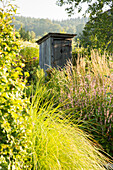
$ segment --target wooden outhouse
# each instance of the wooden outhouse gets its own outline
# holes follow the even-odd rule
[[[72,38],[77,35],[75,34],[71,34],[55,33],[49,33],[43,37],[37,41],[36,41],[40,46],[39,52],[40,50],[39,57],[39,63],[40,67],[44,69],[44,71],[48,69],[50,67],[55,67],[59,66],[62,67],[66,64],[67,60],[68,60],[72,58]]]

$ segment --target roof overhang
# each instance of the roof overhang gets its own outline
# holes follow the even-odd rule
[[[77,34],[71,34],[57,33],[49,33],[47,34],[40,39],[35,42],[38,44],[40,44],[46,40],[51,37],[56,38],[62,38],[66,39],[75,37]]]

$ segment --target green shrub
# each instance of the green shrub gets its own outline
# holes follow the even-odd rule
[[[21,164],[21,161],[25,159],[26,152],[24,153],[25,148],[24,145],[24,134],[26,130],[25,127],[25,120],[27,113],[27,99],[23,98],[24,94],[23,91],[25,87],[25,83],[21,77],[22,76],[22,72],[21,66],[22,68],[22,63],[17,61],[19,57],[18,58],[19,48],[19,44],[16,38],[18,35],[14,30],[13,25],[11,25],[12,20],[13,16],[16,11],[15,7],[10,3],[7,3],[7,1],[0,0],[1,7],[0,10],[0,169],[6,170],[7,169],[15,169],[11,167],[13,167],[16,161],[17,164]]]
[[[23,69],[23,73],[27,71],[29,74],[29,76],[27,80],[28,80],[28,84],[32,84],[32,82],[36,84],[37,80],[37,76],[36,72],[38,71],[36,71],[39,65],[39,48],[37,47],[23,47],[25,48],[21,49],[20,54],[22,57],[22,61],[25,65],[25,67]]]

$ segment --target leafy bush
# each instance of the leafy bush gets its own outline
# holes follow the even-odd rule
[[[69,109],[68,113],[75,124],[78,118],[81,125],[81,121],[84,125],[84,129],[90,133],[91,133],[95,136],[94,137],[103,147],[109,154],[113,155],[113,130],[112,132],[113,124],[113,75],[109,67],[110,65],[113,69],[113,63],[109,61],[105,58],[109,56],[105,55],[101,56],[97,53],[92,52],[91,56],[91,60],[86,60],[86,58],[78,58],[77,62],[77,66],[75,67],[70,63],[69,62],[65,68],[58,71],[57,70],[53,70],[53,72],[50,85],[48,86],[52,89],[52,93],[56,96],[60,95],[59,96],[59,102],[61,103],[66,100],[68,101],[68,105],[65,105],[64,109],[67,110]],[[72,114],[70,114],[70,109],[73,110]]]
[[[23,82],[22,77],[21,79],[22,73],[22,68],[21,70],[22,64],[22,62],[18,63],[19,44],[15,37],[16,36],[17,37],[18,35],[14,30],[12,25],[10,23],[12,22],[13,16],[16,11],[15,7],[10,3],[7,4],[7,1],[0,0],[1,7],[0,10],[0,169],[12,169],[15,163],[20,164],[21,164],[22,159],[23,161],[25,157],[25,153],[23,154],[24,150],[24,146],[25,120],[27,112],[27,99],[22,97],[24,96],[23,90],[25,87],[25,82]]]
[[[37,79],[36,70],[37,70],[39,63],[39,48],[37,47],[23,47],[25,48],[21,49],[20,54],[22,57],[22,61],[25,65],[24,69],[23,67],[23,72],[26,72],[26,70],[29,74],[30,75],[27,80],[28,80],[28,82],[30,85],[33,81],[36,85]]]

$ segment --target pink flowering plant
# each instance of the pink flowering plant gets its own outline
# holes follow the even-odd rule
[[[54,90],[52,87],[52,93],[56,94],[58,96],[59,93],[59,102],[67,101],[67,103],[64,107],[65,110],[67,110],[67,114],[74,123],[78,122],[80,126],[82,124],[81,128],[92,134],[96,140],[100,143],[107,152],[112,155],[113,151],[113,95],[113,88],[112,59],[110,55],[109,57],[109,61],[107,60],[108,56],[107,54],[102,55],[97,52],[92,51],[90,60],[85,58],[79,58],[76,62],[76,67],[73,66],[71,62],[68,62],[64,69],[59,69],[58,71],[54,69],[52,75],[51,82],[50,80],[51,87],[54,86]]]

